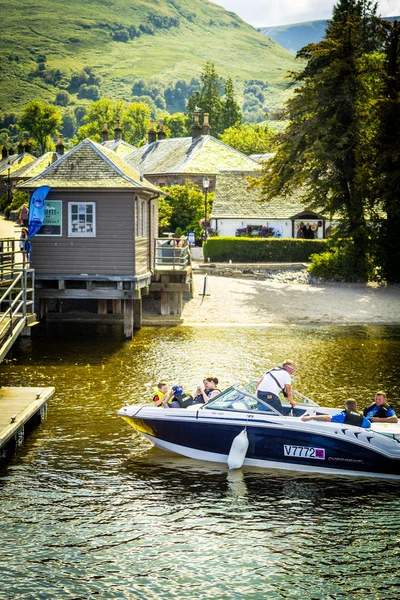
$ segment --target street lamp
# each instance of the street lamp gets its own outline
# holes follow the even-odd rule
[[[204,176],[203,180],[204,198],[204,228],[206,228],[205,223],[206,225],[207,219],[207,196],[210,183],[209,177],[205,176]]]
[[[11,169],[11,163],[9,159],[7,164],[8,168],[8,175],[7,179],[8,191],[8,204],[12,203],[11,202],[11,179],[10,175]]]

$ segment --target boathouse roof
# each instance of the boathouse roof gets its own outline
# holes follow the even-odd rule
[[[48,167],[39,175],[19,185],[18,187],[35,188],[45,185],[56,188],[138,188],[144,191],[153,191],[162,194],[161,190],[142,177],[139,172],[127,163],[113,151],[87,138]]]
[[[289,219],[305,212],[306,207],[301,201],[301,189],[288,196],[280,196],[268,202],[260,203],[260,188],[254,188],[248,189],[249,183],[249,177],[256,177],[261,175],[259,171],[232,171],[230,172],[221,172],[217,178],[211,218],[216,219],[228,218],[231,219]]]
[[[124,158],[127,162],[147,175],[160,174],[186,173],[190,174],[201,173],[212,175],[217,174],[224,169],[236,169],[253,170],[257,168],[257,162],[244,154],[232,148],[210,135],[206,135],[195,138],[189,137],[158,140],[135,150]]]

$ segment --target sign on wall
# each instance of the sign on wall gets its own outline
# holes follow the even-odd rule
[[[42,226],[36,235],[39,236],[62,236],[62,201],[45,201],[45,214],[43,224]]]

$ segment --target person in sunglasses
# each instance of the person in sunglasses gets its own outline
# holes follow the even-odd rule
[[[282,405],[279,395],[281,393],[287,398],[293,408],[297,403],[293,400],[291,384],[291,376],[296,369],[296,363],[292,360],[286,360],[282,363],[282,367],[276,367],[266,372],[258,381],[256,386],[257,392],[257,397],[266,402],[282,414],[286,414],[286,410]],[[261,408],[261,403],[258,408]]]

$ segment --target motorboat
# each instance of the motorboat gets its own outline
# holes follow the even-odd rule
[[[205,404],[197,404],[184,408],[165,409],[148,405],[126,405],[118,411],[119,415],[158,448],[191,458],[231,465],[230,460],[236,450],[235,445],[242,438],[247,439],[238,451],[241,456],[234,457],[235,466],[247,466],[314,473],[400,479],[400,424],[373,424],[370,429],[332,422],[312,421],[301,421],[303,415],[337,414],[338,409],[322,407],[312,400],[301,395],[295,408],[290,411],[290,404],[282,403],[288,414],[284,416],[256,396],[254,381],[246,385],[235,384]]]

